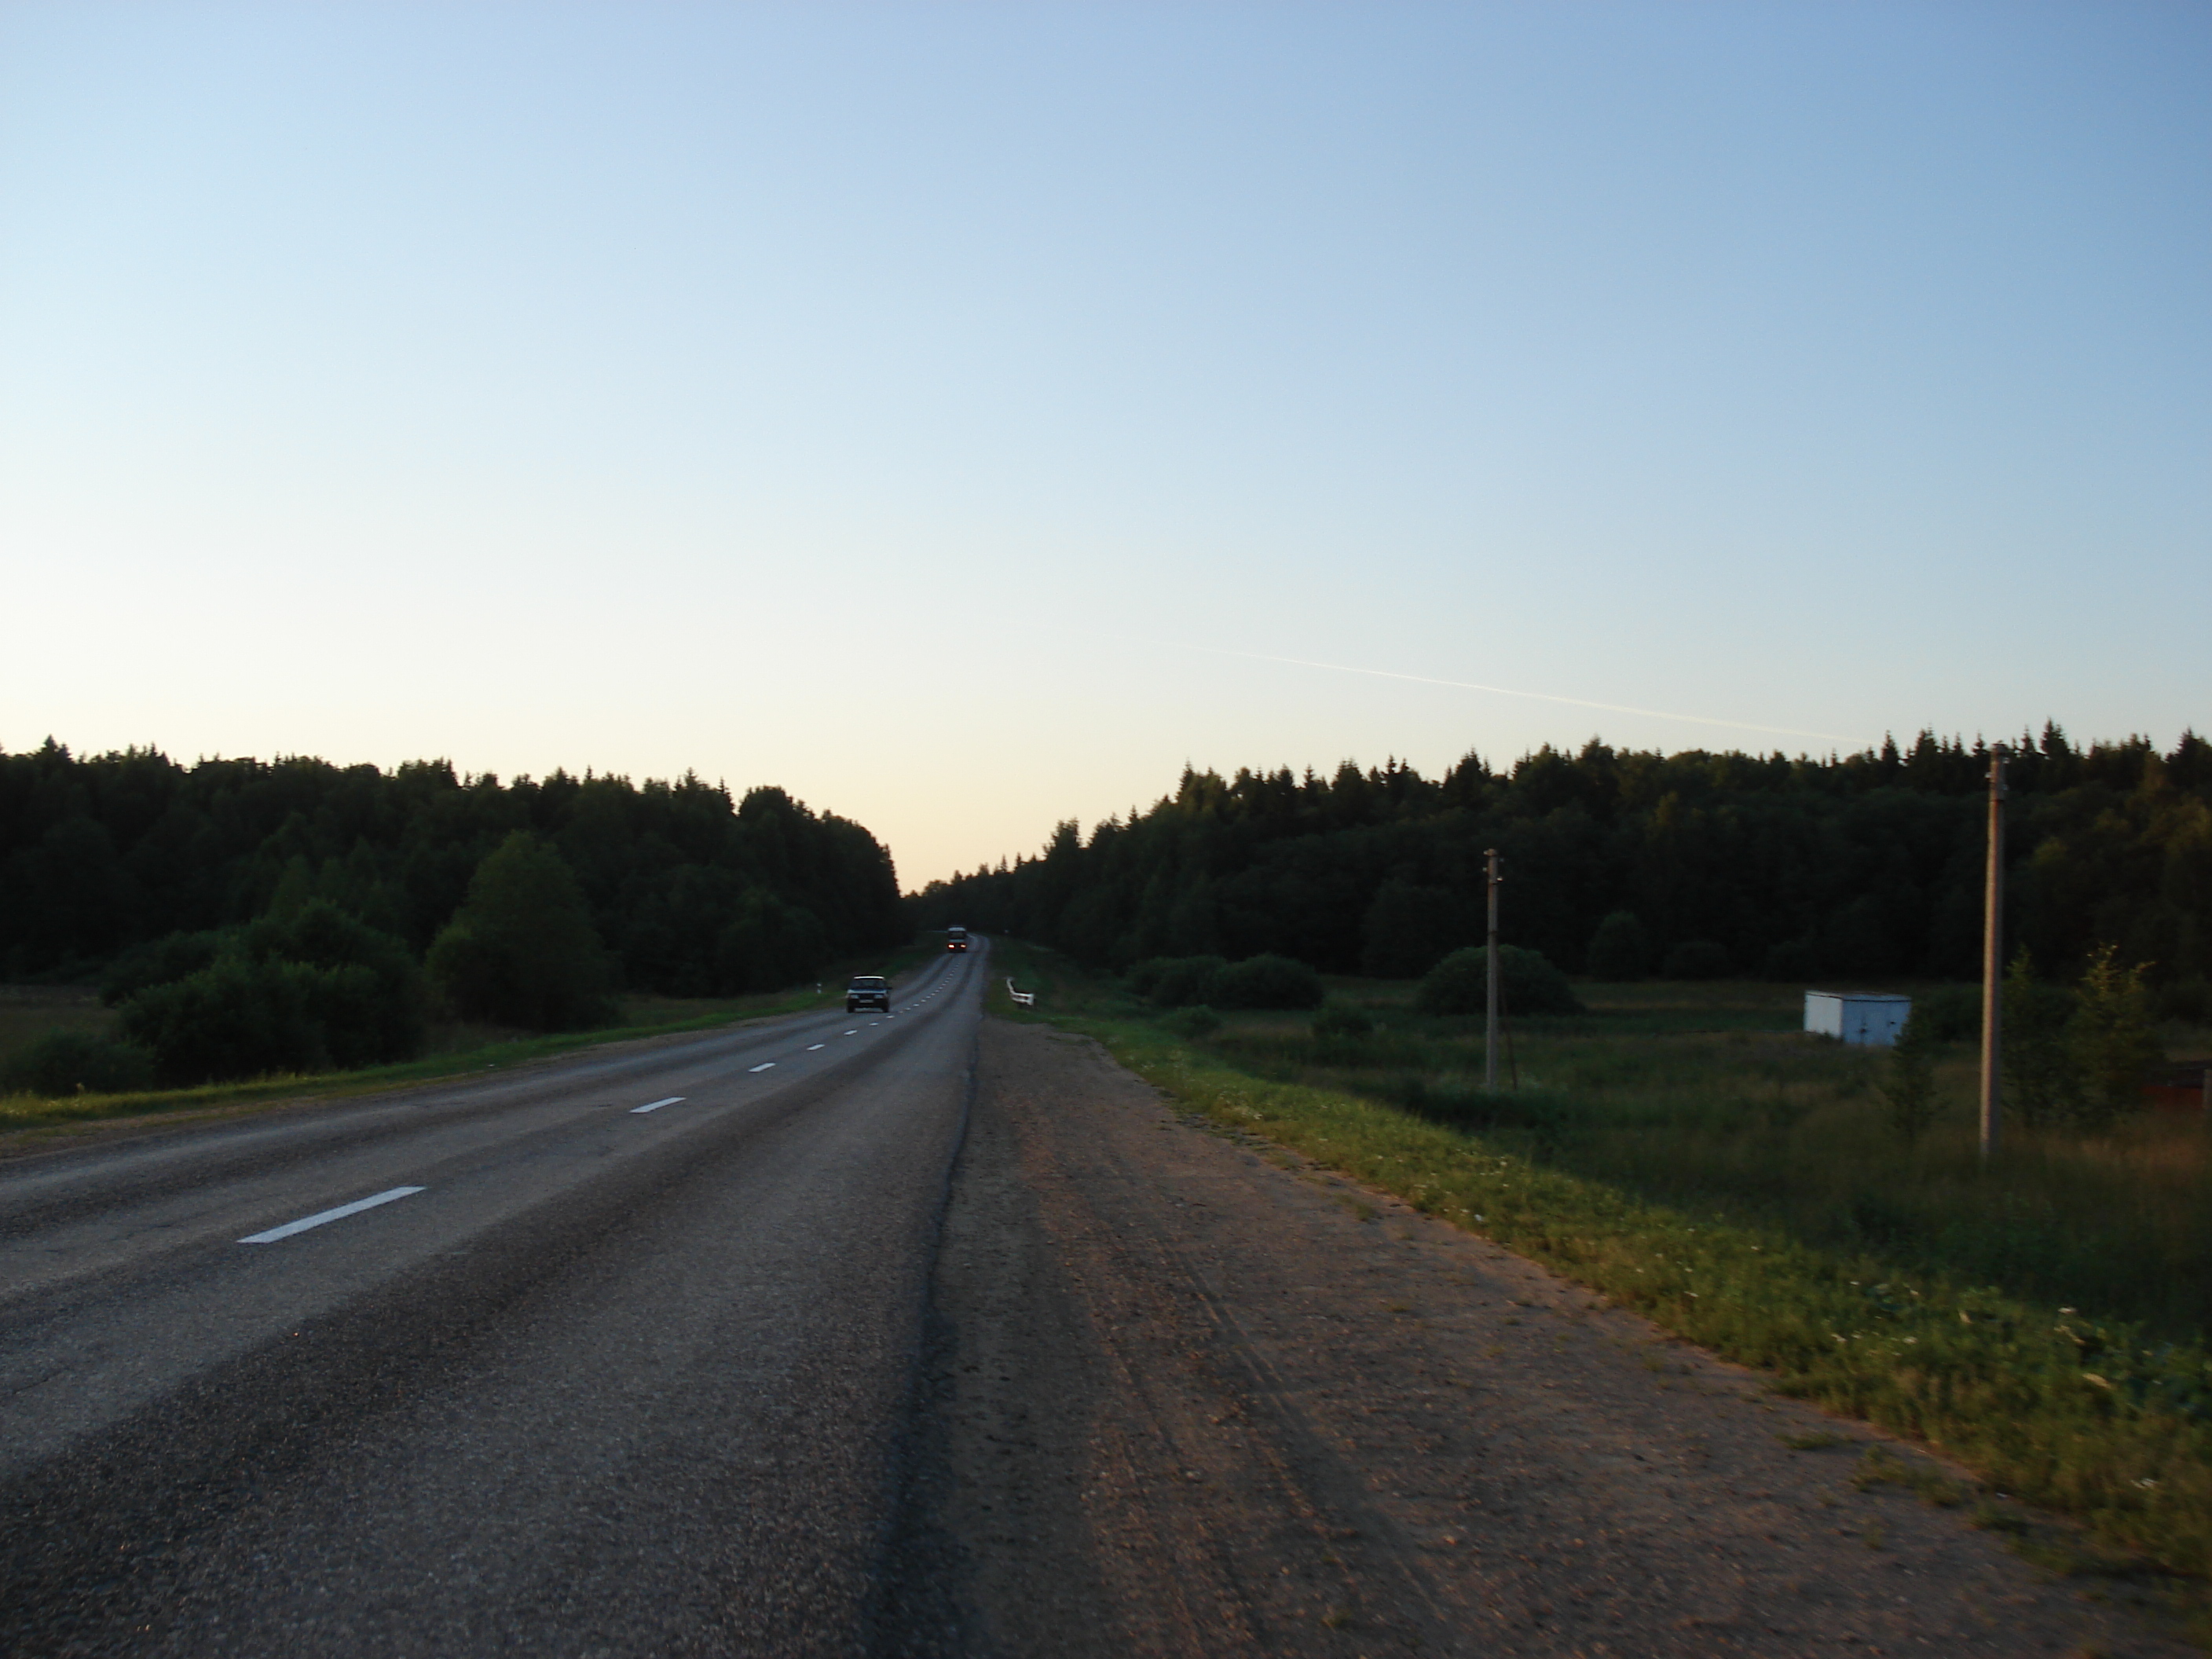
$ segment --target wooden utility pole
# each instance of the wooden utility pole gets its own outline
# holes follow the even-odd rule
[[[1979,1116],[1979,1152],[1984,1163],[1994,1154],[1999,1140],[2002,1012],[2003,860],[2006,750],[1999,744],[1991,750],[1989,775]]]
[[[1495,1092],[1498,1085],[1498,1053],[1499,1036],[1500,956],[1498,933],[1499,887],[1499,855],[1495,848],[1486,851],[1487,878],[1487,952],[1486,981],[1486,1000],[1485,1091]]]

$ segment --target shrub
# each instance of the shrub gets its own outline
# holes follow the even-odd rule
[[[1914,1143],[1933,1121],[1936,1109],[1934,1066],[1936,1040],[1929,1024],[1917,1008],[1908,1018],[1890,1054],[1887,1073],[1880,1087],[1887,1104],[1890,1126],[1909,1144]]]
[[[1211,1007],[1202,1003],[1180,1008],[1166,1015],[1160,1022],[1163,1027],[1176,1035],[1188,1039],[1200,1038],[1218,1029],[1222,1023],[1221,1017]]]
[[[1224,957],[1205,955],[1165,960],[1154,981],[1150,1000],[1159,1007],[1173,1008],[1210,1000],[1212,977],[1227,965]]]
[[[1593,935],[1585,957],[1585,973],[1589,978],[1602,981],[1620,982],[1641,980],[1649,973],[1653,952],[1650,938],[1641,922],[1632,912],[1620,909],[1605,916]]]
[[[1317,1039],[1355,1039],[1371,1035],[1375,1024],[1364,1011],[1339,1004],[1325,1006],[1316,1012],[1310,1027],[1312,1036]]]
[[[16,1055],[0,1073],[0,1092],[27,1093],[52,1099],[77,1093],[118,1093],[149,1087],[154,1079],[153,1057],[136,1044],[82,1031],[62,1030],[48,1034]]]
[[[377,930],[326,901],[313,900],[286,916],[264,918],[246,927],[239,944],[249,960],[295,962],[319,970],[310,994],[310,1012],[321,1028],[322,1045],[332,1064],[350,1068],[410,1058],[421,1051],[426,1033],[426,988],[423,975],[401,939]]]
[[[1320,1006],[1326,994],[1319,975],[1307,964],[1280,955],[1261,954],[1213,972],[1208,1001],[1226,1009],[1308,1010]]]
[[[1709,981],[1729,977],[1734,966],[1726,948],[1714,940],[1691,940],[1678,943],[1667,952],[1661,970],[1662,977],[1677,980]]]
[[[425,985],[407,946],[325,901],[315,900],[225,933],[177,934],[125,959],[109,978],[109,994],[131,986],[122,1002],[122,1028],[150,1054],[156,1079],[172,1085],[233,1080],[273,1073],[368,1066],[410,1057],[421,1050],[425,1032]]]
[[[122,1005],[122,1024],[128,1037],[154,1053],[157,1076],[164,1084],[185,1085],[325,1069],[331,1061],[315,1008],[322,981],[334,975],[366,975],[362,969],[329,970],[273,958],[257,962],[232,949],[201,971],[142,991]]]
[[[2025,948],[2014,955],[2002,987],[2002,1036],[2001,1068],[2006,1108],[2026,1127],[2034,1127],[2078,1114],[2081,1099],[2081,1081],[2075,1055],[2066,1041],[2066,1028],[2074,1009],[2074,997],[2066,988],[2036,979]]]
[[[430,947],[427,964],[431,976],[455,1008],[467,1017],[538,1030],[554,1030],[588,1026],[611,1017],[605,994],[611,974],[580,884],[556,848],[526,831],[517,830],[482,861],[471,880],[466,899]]]
[[[2068,1025],[2067,1040],[2085,1085],[2081,1115],[2094,1127],[2108,1124],[2115,1115],[2141,1108],[2144,1103],[2141,1088],[2149,1070],[2163,1058],[2163,1051],[2153,1028],[2145,967],[2118,968],[2116,946],[2107,945],[2095,951],[2076,992],[2075,1008]]]
[[[211,966],[228,936],[222,932],[210,931],[196,933],[177,932],[126,950],[110,965],[101,981],[101,1000],[114,1007],[149,986],[173,981]]]
[[[1515,1015],[1584,1012],[1564,975],[1540,951],[1501,945],[1501,1001],[1505,1011]],[[1484,1012],[1487,1003],[1487,947],[1476,946],[1453,952],[1427,975],[1416,993],[1415,1006],[1422,1012],[1435,1014],[1468,1014]]]

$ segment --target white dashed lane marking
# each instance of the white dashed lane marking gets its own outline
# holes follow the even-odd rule
[[[770,1061],[749,1068],[750,1073],[757,1073],[773,1068],[776,1063]]]
[[[817,1042],[808,1047],[807,1052],[813,1052],[822,1048],[826,1045]]]
[[[422,1186],[402,1186],[240,1239],[241,1244],[270,1243],[425,1190]]]
[[[672,1097],[630,1109],[632,1115],[647,1114],[666,1106],[680,1103],[687,1097]]]

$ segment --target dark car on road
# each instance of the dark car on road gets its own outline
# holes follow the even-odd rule
[[[890,990],[888,980],[884,976],[860,975],[850,978],[846,995],[847,1012],[850,1013],[864,1007],[874,1007],[889,1013]]]

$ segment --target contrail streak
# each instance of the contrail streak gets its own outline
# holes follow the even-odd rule
[[[1480,692],[1728,729],[1820,739],[1840,744],[1852,744],[1856,739],[1838,734],[1687,714],[1538,692],[1222,647],[1185,645],[1181,648],[1209,653]]]

